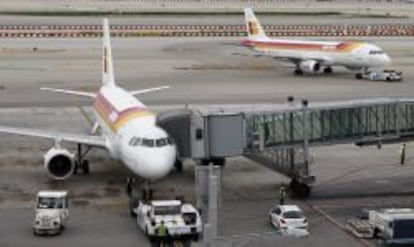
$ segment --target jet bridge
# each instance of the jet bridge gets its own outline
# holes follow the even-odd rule
[[[320,145],[330,145],[342,143],[355,143],[359,145],[373,144],[380,145],[390,142],[397,142],[412,138],[414,134],[414,99],[401,99],[379,98],[378,99],[343,101],[319,103],[309,103],[305,101],[298,103],[289,102],[281,105],[236,105],[214,106],[189,106],[185,110],[173,111],[167,114],[160,114],[159,121],[160,126],[164,127],[176,140],[180,156],[184,158],[190,158],[198,160],[203,164],[213,163],[217,165],[223,164],[224,158],[234,156],[243,155],[292,178],[291,188],[300,196],[308,196],[315,177],[310,172],[309,147]]]

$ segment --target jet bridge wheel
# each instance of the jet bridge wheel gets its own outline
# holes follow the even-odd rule
[[[207,166],[211,163],[213,163],[213,165],[220,166],[220,167],[224,167],[226,162],[226,159],[223,157],[212,157],[214,158],[206,159],[202,159],[201,161],[201,165],[206,166]]]
[[[309,185],[300,182],[293,178],[290,184],[290,188],[294,194],[296,196],[299,198],[306,198],[310,196],[311,191],[311,187]]]

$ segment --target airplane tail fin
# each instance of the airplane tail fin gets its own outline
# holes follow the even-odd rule
[[[110,30],[109,26],[108,19],[105,18],[103,21],[103,43],[102,70],[102,82],[103,86],[113,86],[115,85],[114,76],[113,64],[111,47],[110,38]]]
[[[254,13],[252,8],[246,8],[244,9],[245,19],[246,29],[248,34],[248,38],[253,40],[264,39],[269,39],[266,35],[263,28]]]

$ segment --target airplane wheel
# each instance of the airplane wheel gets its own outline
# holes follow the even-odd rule
[[[176,160],[174,165],[176,169],[178,172],[182,172],[183,170],[183,165],[181,160],[177,159]]]
[[[357,73],[356,75],[355,73],[355,78],[358,79],[362,79],[362,74],[361,73]]]
[[[73,172],[73,174],[77,174],[79,165],[78,162],[75,162],[75,166]]]
[[[206,166],[208,166],[211,161],[210,159],[202,159],[201,161],[201,165]]]
[[[327,74],[329,74],[333,72],[332,68],[331,67],[328,67],[324,68],[323,72]]]
[[[224,167],[225,165],[225,160],[226,162],[225,158],[214,158],[212,161],[214,165],[221,166],[219,167]]]
[[[299,69],[296,69],[294,72],[295,75],[303,75],[303,71]]]
[[[84,160],[82,163],[82,169],[84,174],[89,174],[90,172],[89,162],[88,160]]]

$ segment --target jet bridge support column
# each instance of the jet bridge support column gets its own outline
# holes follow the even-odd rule
[[[303,99],[302,104],[302,116],[303,139],[303,161],[304,165],[303,174],[295,174],[292,178],[290,186],[294,193],[300,197],[306,197],[310,196],[311,188],[309,184],[309,181],[304,181],[303,177],[304,178],[308,178],[309,172],[309,136],[308,105],[308,101]]]
[[[210,162],[210,166],[206,166],[196,165],[195,174],[196,179],[197,207],[201,211],[203,222],[205,223],[204,228],[204,234],[203,238],[204,246],[213,246],[212,241],[217,238],[218,216],[218,209],[221,204],[221,166],[213,166]]]

